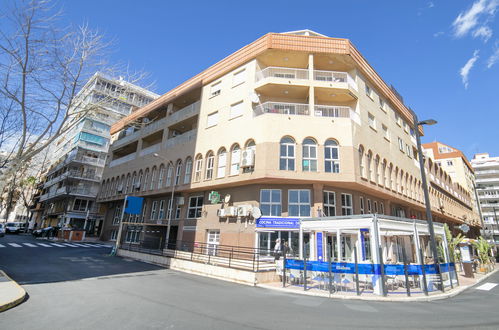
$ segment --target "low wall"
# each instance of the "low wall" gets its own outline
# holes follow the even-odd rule
[[[276,280],[276,271],[259,272],[255,273],[255,272],[236,269],[212,265],[209,264],[174,258],[126,250],[118,249],[117,256],[126,257],[134,259],[167,267],[167,268],[189,273],[215,278],[219,279],[253,286],[259,283],[271,282]]]

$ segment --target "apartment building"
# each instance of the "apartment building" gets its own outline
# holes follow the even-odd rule
[[[122,79],[114,79],[98,72],[89,80],[78,94],[76,98],[75,106],[69,110],[72,115],[67,124],[70,128],[49,146],[52,161],[43,183],[42,192],[37,199],[40,203],[34,211],[43,212],[43,216],[35,215],[33,219],[40,219],[39,227],[68,225],[74,228],[84,228],[91,234],[100,227],[101,217],[95,200],[97,196],[110,142],[110,128],[112,124],[154,100],[158,95]]]
[[[285,33],[269,33],[225,58],[112,126],[113,139],[98,200],[105,208],[105,223],[101,239],[116,239],[125,195],[141,196],[145,198],[142,215],[125,216],[125,221],[137,223],[133,232],[127,232],[125,242],[153,241],[154,235],[163,235],[171,214],[170,242],[180,241],[265,248],[271,248],[277,238],[287,240],[293,249],[297,250],[298,218],[375,213],[424,219],[424,207],[412,112],[404,104],[400,95],[381,78],[348,39],[330,38],[308,30]],[[469,193],[427,160],[434,220],[454,224],[467,222],[476,229],[479,224],[471,221],[471,199]],[[137,121],[144,125],[137,130]]]
[[[475,175],[472,165],[462,151],[441,142],[435,141],[436,142],[427,143],[422,145],[424,154],[432,159],[438,171],[442,170],[444,175],[448,175],[454,183],[458,184],[462,189],[466,190],[472,202],[473,213],[472,211],[473,222],[477,222],[481,221],[478,203],[475,194]]]
[[[475,155],[471,162],[475,172],[476,180],[476,188],[484,222],[486,228],[492,232],[495,241],[499,244],[499,157],[492,157],[487,153],[480,153]]]

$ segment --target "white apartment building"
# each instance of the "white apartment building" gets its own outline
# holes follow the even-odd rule
[[[480,153],[475,155],[471,162],[475,172],[476,180],[476,188],[481,209],[484,223],[487,229],[492,231],[495,241],[499,243],[499,157],[492,157],[487,153]]]
[[[43,190],[39,198],[43,206],[39,209],[43,214],[39,226],[69,225],[75,228],[85,229],[91,234],[99,228],[100,218],[97,205],[95,199],[98,193],[108,150],[110,143],[110,129],[111,125],[157,98],[158,95],[121,79],[113,79],[101,73],[96,73],[85,85],[77,95],[75,105],[70,111],[74,114],[68,124],[73,126],[54,141],[50,148],[51,157],[52,161],[43,186]]]

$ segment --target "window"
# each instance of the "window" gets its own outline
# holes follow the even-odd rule
[[[226,172],[227,154],[225,149],[223,147],[218,153],[217,172],[217,178],[221,178],[225,177]]]
[[[75,143],[79,140],[94,144],[101,146],[103,146],[107,144],[108,140],[106,138],[92,134],[85,132],[80,132],[80,134],[75,137]]]
[[[126,184],[124,189],[124,193],[125,193],[129,192],[130,186],[130,174],[128,174],[126,178]]]
[[[352,215],[353,213],[352,195],[350,194],[341,193],[342,211],[342,215]]]
[[[221,92],[221,81],[220,81],[216,83],[212,85],[211,84],[210,92],[210,96],[213,97],[219,95]]]
[[[447,162],[447,166],[453,166],[453,161],[451,160],[447,160],[446,164]]]
[[[406,149],[406,153],[409,158],[411,158],[411,153],[412,155],[411,151],[411,147],[407,144],[405,145]]]
[[[214,160],[214,156],[212,152],[211,152],[207,154],[206,165],[205,180],[211,180],[213,177]]]
[[[244,104],[243,101],[238,102],[238,103],[231,105],[230,112],[230,119],[232,119],[243,115],[244,107],[243,108]]]
[[[382,129],[384,138],[388,140],[390,140],[389,133],[387,126],[386,127],[383,123],[382,125]]]
[[[393,109],[394,115],[395,120],[397,124],[397,125],[401,126],[402,125],[402,121],[398,113],[394,110]]]
[[[177,185],[180,183],[180,179],[182,167],[182,164],[180,160],[178,160],[176,166],[175,179],[174,184]]]
[[[153,190],[154,188],[154,186],[156,178],[156,174],[157,170],[156,167],[153,167],[152,172],[151,170],[151,175],[150,190]]]
[[[367,199],[367,213],[370,214],[372,213],[372,207],[371,200],[369,199]]]
[[[360,214],[364,214],[365,213],[364,198],[362,197],[359,198]]]
[[[310,202],[310,190],[288,190],[288,216],[297,216],[306,217],[310,216],[311,209]]]
[[[147,189],[147,185],[149,178],[149,169],[146,169],[144,177],[144,180],[142,186],[143,186],[142,191],[146,191]]]
[[[166,186],[170,186],[172,183],[173,167],[171,163],[169,163],[167,169]]]
[[[159,172],[158,185],[158,189],[162,188],[163,184],[163,180],[165,169],[163,164],[161,164],[160,167]]]
[[[338,143],[335,141],[330,139],[325,142],[324,150],[325,154],[324,153],[325,165],[325,172],[330,173],[339,173],[339,160]]]
[[[202,212],[203,200],[203,196],[193,196],[189,198],[189,203],[187,213],[187,218],[197,218],[201,217]]]
[[[260,208],[263,216],[281,216],[282,212],[281,207],[281,190],[277,189],[260,189]]]
[[[231,157],[230,174],[231,175],[235,175],[239,174],[239,170],[241,151],[238,144],[232,147]]]
[[[407,133],[409,133],[409,124],[408,126],[407,122],[404,121],[403,125],[404,127],[404,131]]]
[[[234,73],[232,81],[232,87],[238,86],[239,85],[245,82],[246,78],[246,70],[244,69]]]
[[[122,214],[122,206],[120,205],[118,205],[115,209],[114,213],[113,218],[112,224],[114,225],[118,225],[120,222]]]
[[[195,163],[195,169],[194,180],[195,182],[199,182],[201,180],[202,166],[203,160],[201,155],[200,155],[196,158]]]
[[[288,137],[283,137],[280,142],[280,159],[279,170],[288,170],[295,171],[295,142],[292,138]]]
[[[143,180],[143,175],[142,171],[139,172],[138,181],[136,183],[136,187],[135,185],[136,190],[140,190],[141,185]]]
[[[313,171],[313,172],[317,171],[317,146],[315,141],[309,138],[308,138],[303,141],[302,152],[302,170],[305,171]]]
[[[164,212],[164,208],[165,200],[161,200],[159,205],[159,209],[158,218],[160,220],[164,219],[165,214]]]
[[[364,157],[364,150],[363,146],[360,146],[358,151],[359,155],[359,168],[361,177],[365,177]]]
[[[323,211],[325,216],[336,216],[335,193],[335,192],[328,191],[324,191],[323,194]]]
[[[400,151],[404,152],[404,144],[403,140],[399,137],[398,139],[399,149]]]
[[[156,220],[157,210],[157,206],[158,202],[157,201],[153,201],[152,203],[150,215],[150,219],[152,220]]]
[[[379,156],[376,156],[374,165],[374,169],[376,177],[375,179],[377,184],[382,184],[381,178],[380,167],[380,160]]]
[[[112,241],[116,241],[118,233],[118,230],[112,230],[110,236],[110,240]]]
[[[374,180],[373,170],[372,161],[372,153],[370,150],[367,155],[367,165],[368,179],[370,180]]]
[[[78,211],[87,211],[87,209],[90,209],[92,205],[92,201],[85,200],[79,199],[75,199],[74,202],[73,206],[73,210]]]
[[[189,157],[186,161],[186,165],[184,177],[184,182],[182,183],[186,184],[190,182],[190,180],[192,173],[192,159],[190,158]]]
[[[373,115],[370,113],[368,113],[368,122],[370,127],[376,130],[376,121],[374,115]]]
[[[252,150],[255,158],[256,156],[256,145],[254,141],[255,140],[250,139],[250,140],[246,142],[245,149],[248,150]],[[246,167],[243,169],[243,173],[249,173],[253,171],[254,170],[254,166],[249,166],[251,167]],[[256,164],[256,159],[255,162]]]
[[[386,187],[389,187],[389,185],[387,173],[387,163],[385,159],[382,164],[382,170],[383,180],[382,184]]]
[[[379,207],[380,205],[380,214],[384,214],[385,213],[384,210],[384,205],[381,201]]]
[[[372,98],[372,90],[366,83],[365,87],[365,91],[367,96],[371,98]]]
[[[207,128],[217,125],[219,120],[219,115],[218,111],[212,113],[207,116]]]
[[[386,111],[386,104],[384,100],[380,97],[379,100],[380,107],[385,113]]]

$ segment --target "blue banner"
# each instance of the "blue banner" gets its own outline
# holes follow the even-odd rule
[[[299,219],[297,218],[288,218],[266,217],[260,217],[260,218],[256,220],[256,227],[259,228],[265,228],[286,229],[299,229]]]
[[[336,273],[355,274],[355,263],[337,262],[331,262],[332,273]],[[376,275],[381,275],[381,266],[378,264],[365,264],[359,263],[358,268],[359,274]],[[307,261],[307,271],[311,271],[328,272],[328,263],[320,261]],[[404,265],[384,265],[384,269],[385,275],[395,276],[396,275],[404,275]],[[291,269],[304,270],[304,260],[286,259],[286,263],[285,268]],[[407,265],[408,275],[422,275],[422,265]],[[451,271],[455,271],[454,263],[448,263],[444,264],[440,264],[442,273]],[[424,265],[425,274],[437,274],[436,265],[434,264]]]
[[[318,232],[316,233],[317,249],[317,259],[319,260],[323,260],[323,234],[322,232]]]
[[[142,211],[143,199],[142,197],[127,196],[126,199],[126,203],[124,212],[130,214],[141,214]]]

